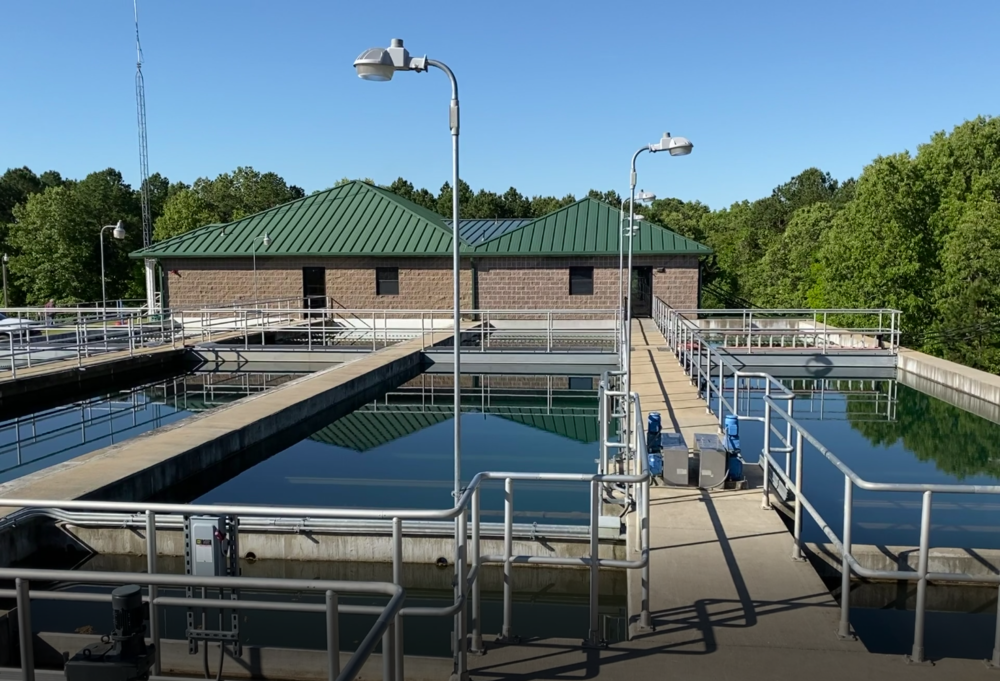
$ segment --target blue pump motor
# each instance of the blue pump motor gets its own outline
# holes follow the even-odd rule
[[[648,425],[647,429],[649,433],[660,433],[662,429],[661,424],[661,417],[659,412],[650,412],[648,415]]]
[[[661,435],[661,425],[660,414],[657,412],[651,412],[648,416],[648,427],[646,441],[648,453],[658,453],[662,450]]]
[[[658,453],[650,453],[648,456],[648,467],[650,475],[653,476],[662,478],[663,474],[663,468],[664,464],[662,455]]]
[[[724,419],[724,429],[725,443],[727,450],[731,453],[740,451],[739,428],[738,418],[734,415],[726,415]]]

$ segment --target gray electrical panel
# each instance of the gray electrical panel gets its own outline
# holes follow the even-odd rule
[[[210,577],[239,576],[238,518],[230,516],[192,516],[185,519],[185,565],[187,574],[200,577]],[[230,645],[234,655],[238,657],[241,653],[238,610],[225,608],[225,600],[238,600],[238,590],[233,588],[212,588],[219,598],[210,607],[191,606],[187,612],[187,636],[190,654],[198,653],[199,641],[215,641]],[[186,596],[193,599],[197,590],[201,599],[208,597],[210,589],[203,587],[187,587]],[[210,620],[217,618],[218,628],[211,628]]]
[[[682,434],[662,432],[661,437],[661,442],[663,462],[663,479],[666,484],[674,486],[689,486],[689,451]]]
[[[725,483],[728,472],[728,454],[717,434],[709,434],[697,433],[695,437],[695,448],[698,452],[699,464],[698,486],[703,489],[708,489],[720,487]]]
[[[227,574],[223,553],[223,540],[225,529],[222,517],[196,516],[189,519],[188,550],[190,557],[190,574],[196,576],[223,576]]]

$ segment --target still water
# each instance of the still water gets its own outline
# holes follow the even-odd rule
[[[208,410],[260,392],[297,377],[290,373],[200,371],[108,392],[20,417],[0,422],[0,483],[8,481],[111,445],[120,443],[144,433],[180,420],[194,413]]]
[[[451,376],[424,374],[346,416],[336,420],[203,495],[197,503],[233,503],[380,508],[444,508],[452,506],[454,424]],[[596,376],[467,375],[463,377],[462,450],[462,479],[465,484],[479,471],[558,472],[589,473],[595,470],[598,448]],[[588,488],[586,484],[517,482],[515,486],[515,522],[585,523],[588,516]],[[502,481],[488,483],[482,494],[481,507],[485,521],[503,521]]]
[[[957,483],[971,485],[995,485],[1000,479],[1000,425],[892,380],[785,382],[797,392],[793,414],[809,432],[860,476],[870,482],[905,483]],[[932,513],[931,546],[1000,549],[1000,496],[935,494]],[[857,543],[912,546],[919,544],[921,496],[917,493],[871,492],[855,489],[853,539]],[[843,476],[808,441],[804,448],[803,487],[808,498],[838,535],[842,536],[844,489]],[[746,459],[755,460],[763,445],[763,423],[741,422],[742,449]],[[742,401],[740,414],[763,415],[763,403],[759,392]],[[828,541],[811,517],[805,514],[804,535],[806,542]],[[784,422],[775,421],[778,429],[784,431]]]

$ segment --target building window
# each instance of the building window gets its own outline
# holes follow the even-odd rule
[[[376,294],[382,296],[395,295],[399,295],[399,285],[398,268],[381,267],[376,269]]]
[[[593,377],[586,376],[582,377],[574,376],[569,377],[568,386],[569,390],[593,391]]]
[[[569,267],[569,295],[593,295],[593,283],[594,267]]]

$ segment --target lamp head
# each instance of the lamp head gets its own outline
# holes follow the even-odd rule
[[[126,235],[122,222],[119,220],[114,227],[112,234],[113,238],[120,240],[124,239]]]
[[[392,59],[387,50],[383,48],[371,48],[362,53],[353,63],[359,77],[365,80],[377,82],[390,81],[395,70]]]
[[[420,71],[426,70],[427,66],[425,57],[412,58],[404,46],[402,39],[395,38],[391,40],[389,48],[371,48],[362,53],[355,61],[354,65],[359,77],[366,80],[381,82],[389,81],[395,71],[409,70]]]
[[[2,262],[6,264],[7,262],[8,264],[9,260],[8,254],[4,253],[2,257]]]
[[[648,203],[653,201],[656,199],[656,195],[652,193],[647,193],[642,190],[635,196],[637,202]]]
[[[266,248],[267,247],[271,244],[271,239],[266,233],[263,238],[263,244]]]
[[[680,156],[690,154],[693,148],[693,144],[686,138],[682,137],[672,137],[668,131],[658,143],[653,144],[648,147],[651,152],[668,151],[671,156]]]

